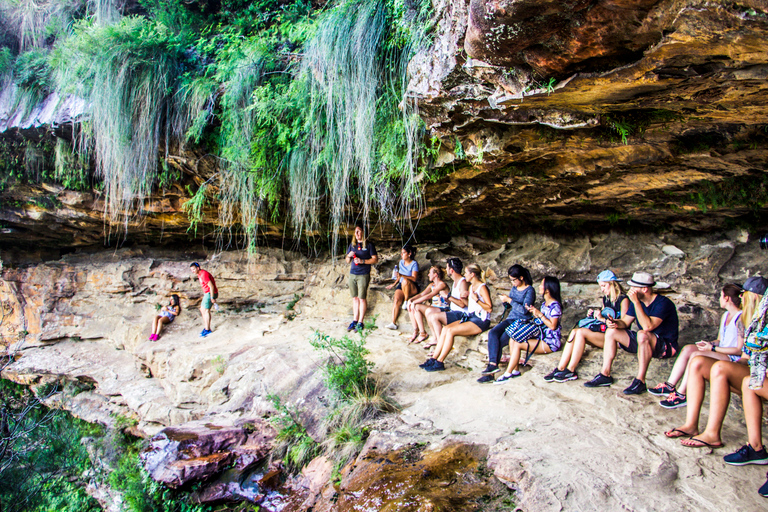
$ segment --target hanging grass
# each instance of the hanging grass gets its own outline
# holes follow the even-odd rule
[[[57,46],[52,60],[58,90],[74,93],[91,103],[92,141],[96,162],[96,173],[105,181],[105,212],[111,221],[135,207],[141,212],[142,200],[149,195],[156,181],[161,141],[168,140],[168,133],[185,133],[189,120],[174,113],[173,94],[185,69],[185,58],[181,42],[163,26],[139,17],[125,17],[117,24],[103,27],[84,22],[76,27],[74,35]],[[175,120],[181,126],[171,126],[171,120]]]

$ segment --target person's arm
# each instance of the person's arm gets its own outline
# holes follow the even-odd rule
[[[542,321],[542,322],[547,328],[551,330],[555,330],[559,322],[560,316],[550,318],[545,315],[538,309],[534,306],[527,306],[526,309],[536,318]]]
[[[414,265],[411,266],[410,275],[400,274],[401,278],[412,282],[415,283],[417,279],[419,269],[418,264],[414,259],[413,261]]]
[[[631,287],[628,293],[629,300],[633,302],[635,313],[635,317],[641,330],[652,331],[662,324],[662,318],[649,316],[645,311],[635,289]]]
[[[485,312],[491,313],[493,308],[491,301],[490,293],[487,285],[485,286],[481,286],[479,292],[474,292],[478,303]]]
[[[535,299],[535,292],[532,286],[529,286],[525,291],[523,298],[523,305],[527,310],[529,306],[533,306]]]
[[[734,347],[719,347],[721,340],[719,339],[709,342],[703,340],[695,344],[702,351],[712,351],[727,355],[738,355],[742,354],[742,349],[744,342],[744,328],[743,323],[738,319],[736,323],[737,327],[737,345]]]
[[[463,309],[467,307],[469,294],[469,286],[466,280],[463,280],[459,285],[459,298],[453,297],[449,292],[447,297],[447,301],[452,304],[454,304],[458,307]]]

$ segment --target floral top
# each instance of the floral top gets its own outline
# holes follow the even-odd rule
[[[561,322],[558,322],[557,328],[553,330],[548,328],[546,325],[541,325],[544,332],[544,337],[543,339],[552,350],[553,351],[559,350],[561,343]],[[562,316],[562,308],[560,302],[554,301],[550,304],[543,303],[540,310],[545,317],[549,319],[554,318],[558,318]]]

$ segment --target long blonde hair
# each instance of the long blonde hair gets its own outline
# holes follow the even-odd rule
[[[625,293],[622,287],[618,281],[609,281],[609,297],[612,304],[615,303],[619,296]]]
[[[758,306],[763,296],[750,291],[745,290],[742,295],[742,312],[741,319],[745,327],[747,327],[751,321],[753,316],[757,312]]]

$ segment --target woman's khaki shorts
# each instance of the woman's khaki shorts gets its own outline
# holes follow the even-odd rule
[[[359,298],[363,300],[367,300],[367,292],[370,280],[370,274],[359,275],[351,274],[350,273],[348,282],[350,293],[352,298]]]

